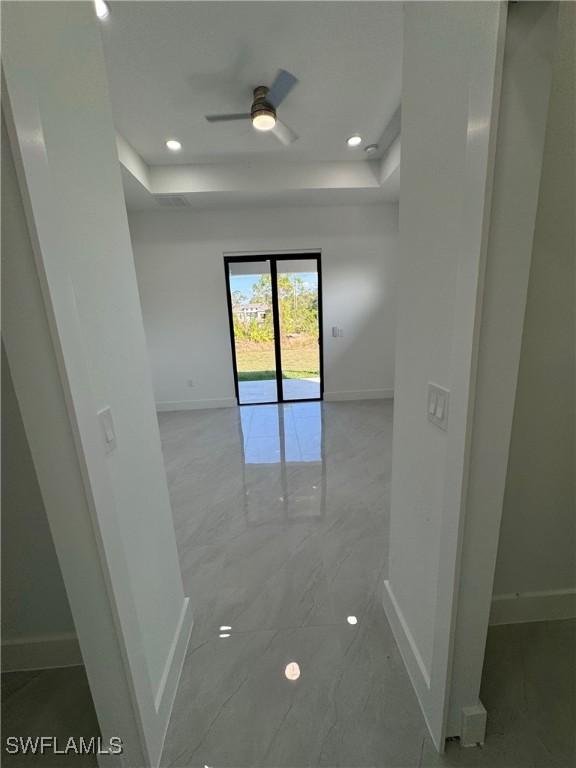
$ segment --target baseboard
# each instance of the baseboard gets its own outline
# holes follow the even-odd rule
[[[383,594],[383,607],[402,657],[422,708],[429,694],[430,682],[430,677],[408,626],[396,599],[389,581],[385,579]]]
[[[346,401],[353,400],[376,399],[393,399],[394,395],[394,390],[390,388],[386,389],[365,390],[324,392],[324,400],[329,401]]]
[[[494,595],[492,602],[490,616],[490,625],[496,625],[544,621],[576,618],[576,588],[569,589]]]
[[[155,698],[155,704],[159,719],[163,725],[161,754],[174,702],[193,625],[192,604],[187,596],[184,602],[160,683]]]
[[[2,672],[53,668],[83,665],[83,661],[78,641],[74,633],[29,637],[13,640],[4,640],[1,647],[2,655],[1,666]]]
[[[164,412],[188,410],[235,407],[237,403],[235,398],[225,398],[221,399],[194,400],[184,401],[167,401],[155,403],[157,412]]]

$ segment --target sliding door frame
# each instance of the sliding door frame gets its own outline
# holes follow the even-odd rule
[[[269,404],[299,402],[315,402],[323,400],[324,390],[323,318],[322,305],[322,285],[321,256],[320,252],[297,252],[295,253],[269,254],[259,253],[251,255],[224,255],[224,262],[226,289],[235,391],[238,405],[241,405],[233,320],[232,299],[230,285],[230,264],[237,263],[270,262],[275,357],[276,369],[277,400],[257,404]],[[313,398],[285,399],[283,390],[282,367],[282,358],[277,278],[277,262],[283,261],[301,260],[316,260],[318,288],[318,329],[320,392],[319,397]],[[254,403],[248,403],[244,405],[257,405]]]

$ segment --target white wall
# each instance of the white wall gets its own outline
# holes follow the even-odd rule
[[[520,600],[514,597],[495,606],[498,621],[525,616],[520,607],[525,600],[538,603],[540,613],[529,613],[532,618],[555,616],[555,601],[561,600],[576,610],[576,599],[567,603],[561,596],[547,593],[558,591],[576,591],[576,516],[574,492],[575,380],[575,272],[576,268],[575,213],[575,66],[576,5],[564,2],[560,7],[559,32],[556,49],[540,190],[524,328],[505,497],[494,586],[495,596],[520,594]]]
[[[270,208],[210,211],[185,210],[133,212],[129,221],[157,403],[160,408],[198,407],[235,404],[223,258],[225,252],[320,250],[322,254],[325,392],[327,398],[392,396],[394,382],[395,282],[397,251],[397,205],[368,205],[362,206]],[[333,338],[330,331],[333,324],[344,328],[344,338]],[[186,382],[191,379],[196,383],[191,389]]]
[[[156,765],[191,625],[190,605],[183,593],[142,320],[116,148],[99,25],[91,3],[15,3],[3,10],[3,66],[9,100],[8,125],[36,262],[26,258],[20,242],[25,234],[14,225],[12,248],[6,249],[12,282],[6,294],[6,348],[23,419],[71,605],[99,717],[108,723],[118,709],[118,720],[137,716],[142,742],[130,748],[143,750],[146,764]],[[112,407],[117,447],[107,454],[97,414],[104,406]],[[122,680],[100,684],[114,661],[123,665],[131,700],[120,697]],[[62,392],[40,366],[54,349],[67,408],[62,414]],[[77,463],[68,455],[54,467],[54,458],[69,445],[68,424],[73,430]],[[85,496],[63,504],[59,497],[81,481]],[[99,610],[108,622],[106,600],[116,622],[113,629],[98,620]],[[48,320],[51,342],[46,343],[42,315]],[[58,401],[58,410],[49,407],[48,394]],[[106,658],[115,640],[117,657]],[[92,520],[86,527],[86,504]]]
[[[389,573],[384,594],[385,607],[437,748],[442,749],[445,736],[461,736],[467,746],[482,740],[486,714],[478,698],[503,497],[546,120],[556,5],[552,3],[448,3],[412,3],[405,7],[398,312]],[[427,420],[426,395],[428,381],[450,389],[447,431],[443,432]]]
[[[2,670],[38,664],[38,658],[30,649],[43,645],[43,652],[55,643],[60,649],[63,641],[75,641],[75,630],[49,526],[7,361],[2,346],[2,539]],[[55,655],[51,659],[44,655],[44,664],[73,663],[78,661],[78,655],[67,658]]]
[[[477,290],[480,278],[490,141],[498,55],[499,13],[496,4],[411,3],[405,7],[402,124],[400,242],[396,352],[396,371],[389,564],[384,603],[436,742],[441,742],[442,707],[435,702],[433,689],[445,659],[434,663],[450,632],[450,569],[455,567],[455,548],[460,512],[458,493],[462,480]],[[427,382],[434,382],[451,390],[447,432],[427,421]],[[442,568],[448,575],[441,594],[446,610],[437,602]],[[437,692],[443,696],[445,681],[437,680]],[[446,558],[442,562],[441,549],[448,543]]]

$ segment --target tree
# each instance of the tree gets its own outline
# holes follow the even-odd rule
[[[311,335],[316,336],[318,332],[318,300],[317,287],[297,274],[279,274],[277,280],[278,300],[281,326],[283,334]],[[270,274],[260,276],[253,286],[249,303],[267,305],[270,309],[263,321],[253,320],[246,322],[241,322],[235,317],[234,324],[236,338],[256,341],[271,341],[274,337],[273,320],[271,308],[272,287]],[[235,291],[232,298],[233,304],[246,303],[246,299],[239,291]]]
[[[232,306],[236,306],[247,302],[247,297],[239,290],[235,290],[231,292]]]

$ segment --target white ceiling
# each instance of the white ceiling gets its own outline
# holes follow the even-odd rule
[[[365,152],[346,148],[345,138],[359,132],[369,143],[378,141],[399,108],[401,94],[402,2],[110,2],[111,15],[102,25],[115,123],[118,130],[148,165],[264,162],[335,162],[364,160]],[[256,133],[248,122],[212,125],[203,120],[206,113],[249,111],[253,86],[270,83],[279,67],[291,71],[301,80],[279,109],[279,117],[300,135],[298,142],[286,148],[270,135]],[[165,148],[165,139],[175,136],[183,142],[183,151],[174,155]]]

